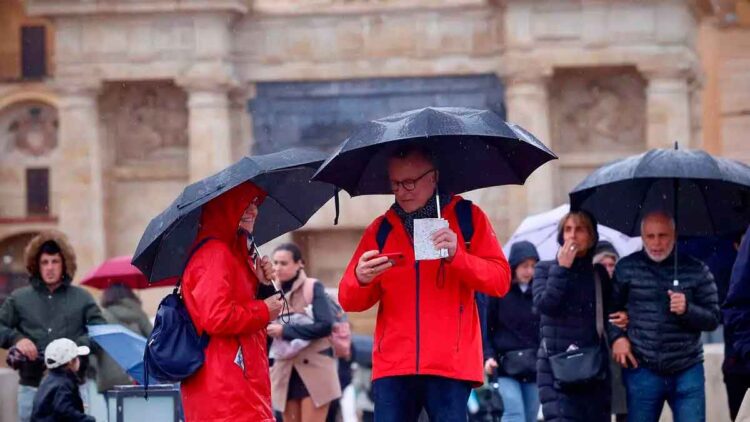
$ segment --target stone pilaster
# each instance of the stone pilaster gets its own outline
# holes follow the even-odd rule
[[[536,71],[516,72],[503,77],[506,89],[506,103],[508,111],[508,121],[520,125],[533,134],[550,148],[554,150],[551,140],[548,86],[551,73],[551,69],[547,71]],[[528,179],[524,187],[519,188],[513,187],[509,189],[512,198],[509,202],[509,223],[511,230],[515,229],[525,216],[551,209],[554,205],[554,188],[556,184],[554,178],[554,163],[548,163],[535,171]]]
[[[186,76],[177,80],[178,85],[182,86],[188,93],[188,106],[189,122],[188,126],[189,144],[189,181],[193,182],[213,174],[232,163],[233,155],[231,109],[229,93],[236,85],[225,67],[213,65],[195,66],[188,72]]]
[[[79,278],[95,265],[99,264],[107,257],[105,224],[106,208],[105,176],[103,172],[105,156],[99,129],[99,118],[97,98],[100,88],[100,82],[87,80],[57,80],[55,85],[59,95],[59,152],[57,156],[58,163],[53,167],[51,183],[58,197],[59,228],[68,235],[77,254]]]
[[[679,142],[684,147],[689,147],[692,143],[693,128],[691,122],[692,111],[690,105],[691,97],[690,93],[691,89],[689,76],[689,72],[681,70],[666,70],[657,69],[643,71],[648,81],[646,96],[647,110],[647,144],[649,148],[672,148],[675,142]]]

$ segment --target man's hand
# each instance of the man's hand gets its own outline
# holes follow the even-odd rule
[[[269,314],[269,320],[272,321],[277,319],[282,309],[283,303],[282,299],[278,293],[274,293],[273,295],[263,300],[268,308]]]
[[[570,238],[569,240],[565,241],[563,245],[559,250],[557,256],[558,263],[561,267],[570,268],[572,265],[578,251],[577,247],[574,243]]]
[[[264,256],[259,262],[259,264],[255,271],[258,278],[260,282],[267,285],[271,284],[271,281],[275,279],[276,274],[271,261],[268,256]]]
[[[680,292],[673,292],[672,290],[668,290],[668,294],[670,298],[670,311],[678,315],[682,315],[686,313],[687,307],[687,302],[685,294]]]
[[[495,370],[498,368],[498,364],[496,360],[494,358],[490,358],[486,360],[484,368],[486,373],[489,375],[493,375]]]
[[[275,323],[270,323],[267,328],[267,332],[268,336],[275,338],[281,338],[283,333],[283,327],[281,324]]]
[[[626,337],[619,337],[612,345],[612,350],[613,358],[621,367],[626,368],[628,367],[628,363],[630,363],[632,368],[637,368],[638,364],[631,350],[631,345],[629,341]]]
[[[375,250],[371,250],[363,253],[358,262],[355,272],[356,277],[360,284],[366,285],[370,283],[378,276],[393,266],[393,263],[386,257],[372,258],[379,254],[379,251]]]
[[[626,330],[629,322],[628,313],[624,311],[620,311],[609,314],[609,322],[614,325],[618,328],[622,330]]]
[[[455,255],[457,247],[457,234],[449,228],[442,228],[434,233],[432,236],[433,245],[437,250],[444,249],[448,249],[448,261],[451,261]]]
[[[30,340],[26,338],[22,338],[24,339],[19,340],[15,345],[20,352],[24,355],[30,360],[33,361],[38,358],[38,351],[34,343]]]

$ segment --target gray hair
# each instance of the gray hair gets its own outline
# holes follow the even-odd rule
[[[662,211],[652,211],[647,214],[641,219],[640,228],[640,233],[643,234],[645,222],[650,219],[657,218],[663,218],[668,220],[672,229],[672,230],[676,232],[676,224],[674,219],[671,215],[666,212]]]

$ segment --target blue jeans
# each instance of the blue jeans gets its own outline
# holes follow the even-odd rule
[[[665,401],[669,404],[674,416],[674,422],[700,422],[705,421],[705,378],[703,364],[699,363],[678,373],[667,375],[662,375],[645,368],[623,369],[623,376],[627,391],[628,413],[628,419],[641,422],[658,421]]]
[[[38,388],[24,385],[19,385],[18,388],[17,402],[18,412],[18,422],[28,422],[30,421],[33,408],[33,401]]]
[[[499,377],[497,381],[499,385],[499,390],[503,400],[504,410],[502,418],[502,422],[532,422],[536,421],[540,405],[538,390],[536,383],[524,383],[509,377]]]
[[[430,422],[454,422],[467,420],[467,403],[471,389],[470,382],[435,376],[421,375],[399,376],[381,378],[371,382],[375,408],[374,413],[374,422],[416,422],[423,407],[426,411]]]

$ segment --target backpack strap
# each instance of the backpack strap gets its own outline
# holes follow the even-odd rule
[[[460,230],[464,239],[466,249],[469,250],[471,245],[471,241],[474,233],[473,218],[473,204],[471,200],[461,199],[455,206],[455,210]]]
[[[183,273],[195,253],[210,240],[216,239],[213,237],[207,237],[200,240],[198,244],[195,245],[188,255],[183,269]],[[181,285],[182,279],[182,273],[176,283],[173,293],[177,294]]]
[[[379,252],[383,253],[382,252],[389,234],[392,230],[392,226],[388,219],[384,216],[381,221],[376,234],[376,240]]]

